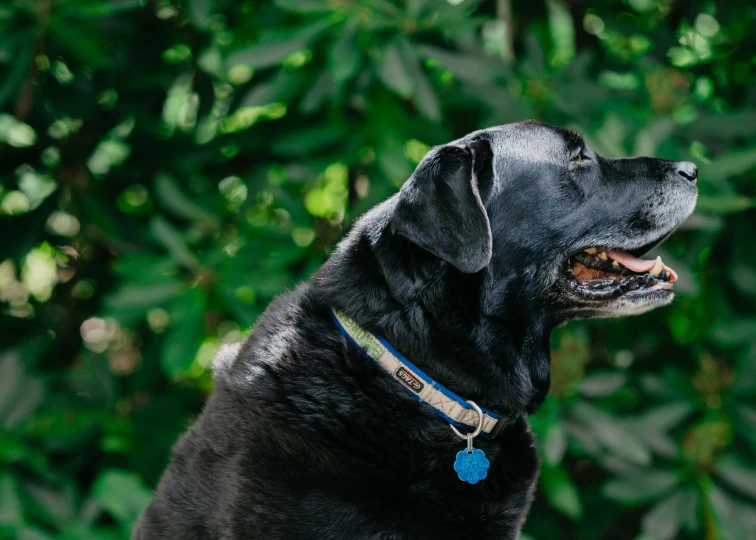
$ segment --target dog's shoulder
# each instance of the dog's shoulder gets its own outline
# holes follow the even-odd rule
[[[308,284],[302,284],[292,290],[284,293],[273,300],[243,341],[235,343],[221,345],[212,362],[212,372],[216,382],[232,378],[237,382],[250,378],[263,365],[274,365],[290,353],[292,349],[299,346],[297,332],[306,317],[303,313],[307,302]]]
[[[232,364],[237,357],[241,348],[241,342],[230,344],[223,344],[216,354],[212,362],[212,370],[215,377],[221,376],[221,375],[229,370]]]

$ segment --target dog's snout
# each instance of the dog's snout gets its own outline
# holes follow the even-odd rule
[[[677,174],[682,177],[689,182],[694,183],[697,181],[698,173],[697,165],[691,162],[684,161],[686,162],[677,162],[675,165],[675,169]]]

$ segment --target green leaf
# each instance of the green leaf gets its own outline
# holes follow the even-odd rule
[[[302,88],[309,80],[308,74],[301,70],[280,69],[277,73],[264,82],[255,85],[251,89],[239,102],[239,108],[248,107],[256,107],[266,105],[275,102],[288,102],[301,92]]]
[[[378,154],[377,158],[379,167],[386,178],[393,182],[395,186],[400,186],[412,174],[412,167],[406,155],[403,147],[393,141],[384,141],[384,144],[378,148]]]
[[[713,339],[719,344],[723,346],[735,346],[750,343],[756,333],[756,317],[754,318],[748,318],[738,319],[732,318],[728,320],[726,324],[717,325],[712,332]]]
[[[725,140],[751,136],[756,133],[756,111],[748,109],[731,111],[731,113],[703,114],[696,119],[693,123],[684,127],[684,133],[691,138],[704,139],[709,139],[713,138]]]
[[[34,510],[45,516],[45,520],[48,524],[56,527],[71,522],[74,518],[76,510],[76,501],[73,483],[55,486],[27,480],[22,485],[23,490],[29,499],[33,504]]]
[[[698,197],[697,210],[719,214],[728,214],[741,212],[753,208],[756,203],[753,199],[747,197],[734,195],[724,195],[712,196],[702,195]]]
[[[211,19],[215,6],[215,0],[187,0],[187,8],[190,20],[195,27],[201,29],[207,29],[211,21]]]
[[[323,19],[302,27],[295,29],[274,41],[252,45],[238,50],[230,55],[227,60],[227,66],[242,64],[255,68],[265,68],[280,64],[292,53],[305,48],[332,23],[327,19]]]
[[[42,403],[45,396],[45,385],[42,380],[26,373],[22,362],[16,352],[7,352],[0,355],[0,391],[0,425],[6,430],[11,430],[29,417]]]
[[[357,41],[357,33],[356,22],[349,20],[345,25],[335,41],[332,44],[328,52],[328,64],[331,75],[334,81],[340,85],[346,82],[355,76],[361,64],[362,56]]]
[[[677,456],[679,449],[679,444],[674,441],[667,431],[678,425],[693,412],[693,407],[690,402],[681,401],[657,407],[653,407],[630,422],[637,437],[641,440],[658,455],[671,458]]]
[[[69,374],[69,383],[72,389],[83,399],[104,406],[111,406],[115,400],[117,390],[115,378],[110,368],[101,356],[89,352],[82,355],[78,369]]]
[[[171,255],[176,262],[188,268],[192,269],[198,267],[198,262],[195,256],[189,249],[182,235],[166,220],[160,216],[153,216],[150,225],[150,230],[153,236]]]
[[[552,507],[558,511],[574,520],[579,520],[582,516],[582,504],[576,487],[564,468],[560,466],[545,466],[541,472],[540,481],[541,486]]]
[[[158,283],[151,285],[126,284],[122,286],[113,294],[107,298],[106,305],[109,310],[115,311],[146,310],[152,307],[158,307],[179,295],[182,289],[180,282],[176,281],[169,281],[165,283]]]
[[[279,8],[283,10],[304,14],[309,13],[318,13],[330,10],[329,5],[325,0],[274,0],[274,4]]]
[[[650,451],[638,439],[625,429],[619,421],[585,402],[579,402],[572,407],[572,414],[588,429],[592,431],[597,439],[610,451],[616,456],[636,464],[645,465],[649,463],[651,458]]]
[[[239,323],[245,326],[252,327],[256,322],[258,317],[263,310],[250,298],[254,293],[250,287],[238,288],[235,289],[224,284],[217,287],[215,292],[221,295],[227,304],[229,309]]]
[[[662,540],[669,540],[676,538],[682,524],[695,518],[698,502],[698,493],[690,488],[676,493],[654,506],[652,510],[644,516],[642,523],[644,532],[651,538]]]
[[[717,529],[717,535],[725,540],[742,540],[747,539],[752,531],[742,523],[743,514],[741,512],[741,506],[737,502],[716,486],[712,485],[707,490],[706,495],[711,508],[714,512],[715,522]]]
[[[402,56],[412,78],[413,92],[413,100],[420,113],[433,122],[439,123],[441,120],[441,106],[434,90],[428,78],[421,67],[418,58],[412,45],[406,40],[403,39],[398,42]]]
[[[674,130],[674,121],[670,118],[664,118],[653,122],[637,133],[633,154],[640,156],[649,156],[656,155],[662,142],[670,136]]]
[[[16,533],[15,540],[54,540],[54,538],[43,531],[35,527],[29,526],[24,526],[17,529]]]
[[[304,128],[286,134],[282,134],[273,141],[272,150],[276,155],[285,156],[310,154],[335,144],[342,140],[347,135],[347,131],[343,125],[333,123],[328,125]]]
[[[719,155],[709,163],[701,165],[699,176],[701,180],[711,184],[716,184],[731,177],[743,174],[756,166],[756,146],[752,147],[735,150]]]
[[[756,473],[753,467],[749,467],[743,464],[743,462],[732,455],[720,459],[717,469],[717,475],[731,487],[737,490],[743,494],[749,496],[756,501]]]
[[[626,376],[620,372],[605,372],[603,373],[593,373],[586,376],[580,382],[579,390],[582,395],[588,397],[595,397],[611,395],[624,386],[626,382]]]
[[[433,122],[440,123],[442,118],[442,113],[441,106],[435,92],[428,79],[419,66],[415,66],[411,71],[414,85],[414,101],[420,113]]]
[[[382,50],[378,63],[378,75],[382,82],[386,87],[402,97],[409,97],[412,93],[414,87],[412,77],[396,44],[389,44]]]
[[[110,528],[106,529],[102,528],[91,528],[85,525],[79,524],[75,524],[65,528],[56,538],[56,540],[124,540],[124,535]]]
[[[2,420],[8,413],[13,404],[15,390],[20,384],[25,376],[22,362],[15,352],[5,352],[0,355],[0,420]]]
[[[323,71],[315,81],[311,88],[305,94],[302,98],[299,109],[303,114],[310,114],[316,111],[325,104],[326,100],[332,97],[338,89],[329,71]]]
[[[500,62],[482,55],[477,55],[453,52],[427,45],[419,45],[417,50],[421,57],[433,59],[437,61],[460,78],[472,82],[482,84],[490,83],[494,81],[496,77],[505,73],[503,66]]]
[[[101,34],[99,34],[90,26],[83,24],[72,25],[66,20],[55,18],[51,20],[48,31],[55,35],[57,42],[65,50],[86,65],[97,68],[104,66],[108,60],[105,55],[99,38]]]
[[[678,425],[693,412],[693,405],[688,402],[681,401],[650,408],[640,417],[642,424],[648,428],[660,431],[665,431]]]
[[[58,208],[59,197],[55,194],[49,197],[38,207],[30,212],[17,216],[10,217],[6,216],[0,216],[0,230],[13,231],[12,235],[7,233],[0,244],[0,261],[10,258],[19,265],[25,255],[40,243],[40,239],[44,234],[46,224],[52,212]]]
[[[285,59],[291,54],[306,47],[308,40],[302,37],[282,42],[263,44],[247,47],[234,53],[228,58],[227,65],[231,66],[242,64],[255,68],[264,68],[282,64]]]
[[[173,326],[166,336],[160,360],[164,371],[171,379],[176,379],[184,375],[194,361],[201,339],[204,335],[204,322],[206,298],[203,292],[198,289],[191,289],[176,301],[171,311],[174,322]]]
[[[633,503],[640,503],[655,499],[666,493],[673,487],[679,483],[679,476],[673,472],[662,470],[641,470],[629,476],[616,478],[607,482],[604,488],[604,492],[607,497],[624,502]]]
[[[134,474],[126,471],[109,469],[102,472],[95,482],[92,489],[92,495],[113,518],[120,524],[122,529],[126,534],[130,534],[131,529],[139,516],[147,507],[151,499],[151,493],[137,478]]]
[[[21,505],[21,499],[16,479],[7,473],[0,475],[0,524],[17,525],[24,522],[23,515],[23,509]]]
[[[157,199],[168,209],[175,215],[182,218],[214,225],[213,226],[217,225],[218,219],[216,215],[203,207],[183,192],[178,184],[171,176],[166,173],[158,173],[155,180],[155,194]]]
[[[694,407],[688,402],[677,402],[652,408],[635,419],[629,421],[629,425],[638,438],[658,455],[670,458],[676,457],[679,452],[679,445],[667,431],[676,426],[692,413]]]
[[[567,447],[567,435],[562,425],[558,423],[551,423],[547,429],[544,444],[544,454],[546,463],[550,465],[555,465],[561,462]]]

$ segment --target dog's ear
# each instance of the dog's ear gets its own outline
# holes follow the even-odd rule
[[[486,139],[477,139],[465,144],[446,145],[434,148],[427,154],[400,191],[397,204],[391,218],[391,231],[402,236],[466,273],[478,272],[489,264],[492,254],[492,236],[490,222],[483,203],[491,192],[493,182],[491,146]]]

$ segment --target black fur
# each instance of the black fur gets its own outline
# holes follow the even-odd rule
[[[574,297],[559,279],[559,266],[569,254],[595,244],[642,252],[670,232],[693,208],[696,187],[678,173],[680,164],[658,160],[606,160],[584,148],[579,135],[529,122],[478,132],[430,152],[400,193],[366,214],[309,283],[273,302],[235,356],[226,353],[216,369],[216,387],[200,418],[179,441],[153,501],[134,531],[135,540],[178,539],[494,539],[516,539],[532,499],[539,466],[533,439],[524,418],[495,440],[475,439],[492,464],[487,478],[474,486],[459,481],[453,469],[455,454],[465,446],[431,408],[416,401],[340,333],[329,316],[329,306],[343,311],[367,329],[386,337],[398,350],[440,382],[466,398],[503,413],[532,412],[544,401],[549,385],[549,334],[554,326],[574,318],[639,312],[669,301],[672,293],[631,294],[601,302]],[[584,161],[576,165],[575,152],[583,152]]]

